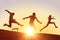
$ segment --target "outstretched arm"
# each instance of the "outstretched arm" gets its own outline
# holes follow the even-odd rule
[[[56,19],[54,17],[50,19]]]
[[[23,20],[29,18],[31,16],[27,17],[24,17]]]
[[[11,12],[7,10],[4,11],[7,11],[10,15],[11,13]]]
[[[43,23],[41,22],[40,22],[36,17],[37,22],[41,24]]]

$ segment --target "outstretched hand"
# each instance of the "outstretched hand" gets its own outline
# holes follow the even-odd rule
[[[7,11],[9,10],[4,10]]]
[[[22,19],[25,20],[25,18]]]
[[[54,19],[56,19],[55,17]]]
[[[57,19],[55,18],[53,17],[53,19]]]
[[[42,24],[42,22],[39,23]]]

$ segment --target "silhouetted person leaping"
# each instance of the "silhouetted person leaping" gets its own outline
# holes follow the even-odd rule
[[[9,19],[9,25],[7,24],[2,25],[5,26],[11,27],[12,25],[12,23],[16,23],[21,26],[24,26],[19,23],[14,19],[13,18],[13,17],[15,13],[11,13],[10,11],[6,10],[4,11],[6,11],[10,14]]]
[[[55,23],[56,22],[51,22],[51,20],[56,18],[53,17],[53,19],[52,16],[53,15],[49,15],[48,20],[48,21],[47,25],[40,30],[41,31],[45,28],[50,24],[54,24],[55,28],[58,28]]]
[[[29,18],[30,18],[29,26],[30,24],[30,26],[35,28],[34,22],[35,20],[36,19],[38,23],[42,24],[37,18],[35,13],[32,13],[33,15],[23,18],[23,20]]]

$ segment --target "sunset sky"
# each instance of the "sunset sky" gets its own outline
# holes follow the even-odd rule
[[[42,22],[42,24],[40,24],[36,21],[35,20],[35,25],[38,32],[39,32],[40,29],[44,27],[47,23],[48,19],[47,19],[50,14],[56,18],[55,20],[51,20],[55,22],[58,27],[59,28],[55,28],[55,26],[53,24],[48,26],[48,27],[41,31],[41,33],[46,33],[55,34],[59,34],[60,36],[60,0],[0,0],[0,29],[9,30],[10,30],[12,29],[6,26],[2,26],[6,23],[8,24],[9,18],[9,14],[8,13],[4,11],[6,9],[10,11],[15,13],[14,19],[16,19],[16,21],[24,25],[24,27],[20,27],[19,25],[15,24],[12,25],[12,28],[16,28],[14,27],[19,28],[20,28],[19,31],[21,32],[25,32],[25,28],[29,26],[29,19],[23,20],[22,19],[22,18],[32,15],[33,12],[37,13],[36,14],[36,18],[37,16],[38,20]]]

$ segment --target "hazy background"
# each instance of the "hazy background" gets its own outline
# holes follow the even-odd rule
[[[26,16],[32,15],[33,12],[37,13],[36,14],[36,18],[37,16],[38,20],[42,22],[42,24],[40,24],[35,21],[36,29],[37,27],[37,31],[38,33],[40,29],[44,27],[47,23],[48,19],[47,18],[50,14],[56,18],[56,20],[51,20],[55,22],[58,27],[59,28],[55,28],[53,24],[48,26],[48,27],[43,30],[42,29],[42,33],[47,33],[56,34],[60,34],[60,17],[59,19],[60,15],[60,0],[0,0],[0,29],[8,30],[12,30],[11,29],[16,27],[21,29],[19,29],[19,32],[26,32],[24,30],[29,24],[29,19],[23,20],[21,19],[24,17],[28,17]],[[18,26],[20,25],[14,24],[12,26],[12,28],[6,27],[8,26],[3,26],[4,23],[7,23],[8,25],[9,18],[9,14],[3,10],[8,9],[10,11],[15,13],[14,19],[17,19],[15,20],[24,25],[24,27],[22,27]]]

